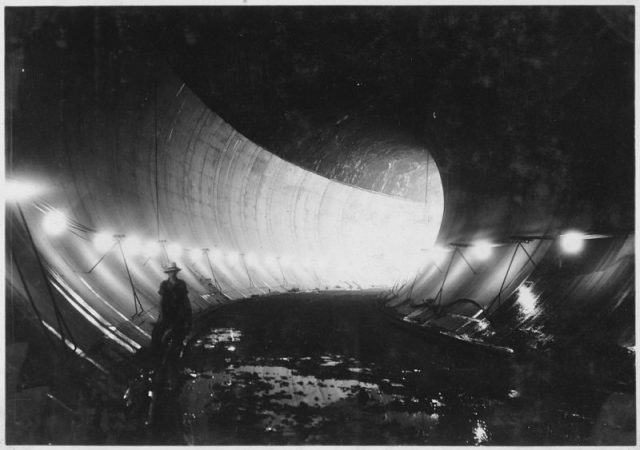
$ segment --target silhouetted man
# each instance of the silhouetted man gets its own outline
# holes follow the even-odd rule
[[[168,344],[170,337],[173,338],[174,345],[180,345],[190,330],[192,322],[192,313],[186,283],[177,277],[177,273],[181,270],[174,261],[167,266],[164,272],[168,274],[168,278],[161,282],[158,293],[161,295],[160,311],[160,315],[152,334],[152,342],[155,349],[159,349]]]

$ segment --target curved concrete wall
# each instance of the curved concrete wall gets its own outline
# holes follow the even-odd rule
[[[134,319],[144,330],[133,330],[138,337],[145,334],[158,302],[157,289],[167,257],[183,267],[182,277],[188,282],[195,311],[208,305],[214,284],[230,299],[295,288],[316,289],[389,288],[415,270],[422,261],[423,250],[433,246],[439,230],[444,208],[442,187],[436,164],[429,165],[427,202],[417,202],[338,183],[284,161],[248,140],[210,110],[182,83],[167,72],[158,74],[157,98],[152,88],[143,99],[120,91],[115,115],[96,113],[63,118],[67,129],[61,142],[54,141],[42,158],[34,156],[42,149],[18,149],[9,176],[19,177],[38,172],[44,191],[33,202],[22,205],[38,249],[49,266],[49,275],[64,298],[73,304],[80,303],[107,324],[119,325],[137,311],[119,244],[109,236],[126,235],[120,240],[140,305],[148,313]],[[59,211],[68,218],[68,229],[58,236],[44,232],[42,221],[49,210]],[[160,241],[165,248],[149,258],[144,248]],[[107,236],[102,250],[93,245],[98,233]],[[91,273],[86,273],[101,257],[105,257]],[[179,245],[180,255],[172,253],[174,243]],[[47,298],[44,290],[37,297]]]
[[[554,242],[534,240],[516,251],[516,242],[495,246],[491,257],[483,261],[468,246],[455,253],[446,245],[458,237],[458,223],[477,225],[476,232],[462,233],[461,241],[472,242],[476,238],[492,239],[487,229],[478,219],[484,217],[496,221],[494,204],[478,200],[471,209],[448,201],[446,217],[442,181],[434,160],[428,155],[424,179],[415,181],[426,189],[426,201],[414,201],[339,183],[296,166],[257,146],[207,108],[186,86],[166,71],[148,70],[153,76],[120,87],[106,103],[74,97],[72,104],[60,102],[58,115],[50,116],[57,96],[44,99],[41,113],[33,104],[34,131],[50,138],[45,149],[30,144],[28,129],[18,133],[15,148],[10,147],[9,177],[36,180],[45,188],[39,197],[22,205],[39,252],[44,256],[54,295],[78,342],[90,344],[105,336],[129,352],[146,341],[158,306],[157,288],[167,256],[162,251],[150,258],[133,250],[132,237],[142,245],[164,241],[167,252],[175,242],[183,250],[180,256],[171,256],[185,269],[180,273],[190,286],[192,304],[196,312],[219,300],[213,288],[217,286],[230,299],[293,289],[356,289],[373,287],[390,291],[390,303],[406,314],[421,308],[426,300],[438,297],[445,304],[467,297],[486,307],[500,294],[503,299],[512,295],[534,270],[523,249],[542,267],[554,267]],[[11,254],[7,277],[12,296],[27,303],[28,289],[47,325],[60,332],[55,310],[18,215],[10,206],[8,246]],[[69,217],[68,231],[56,236],[45,233],[41,225],[44,213],[54,208]],[[107,246],[100,251],[92,241],[98,232],[107,234]],[[127,266],[110,235],[127,235],[122,241]],[[599,295],[580,296],[578,307],[599,302]],[[549,214],[530,213],[548,226]],[[436,241],[450,252],[430,251]],[[18,265],[25,274],[26,287],[18,275]],[[449,185],[448,199],[460,189]],[[532,221],[516,220],[526,228]],[[103,257],[92,273],[85,273]],[[146,313],[131,317],[141,307]],[[131,287],[126,268],[134,281]]]

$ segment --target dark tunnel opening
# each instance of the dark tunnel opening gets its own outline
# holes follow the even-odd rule
[[[5,436],[7,444],[464,445],[630,445],[636,442],[635,384],[634,7],[264,7],[9,7],[5,13],[5,351]],[[159,323],[169,323],[157,289],[174,261],[186,283],[193,324],[184,342],[165,333],[161,352],[154,345]]]

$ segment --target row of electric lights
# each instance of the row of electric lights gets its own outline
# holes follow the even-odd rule
[[[121,236],[123,248],[128,254],[141,255],[150,258],[157,256],[162,250],[162,242],[156,241],[150,241],[143,243],[135,236],[127,237]],[[46,213],[44,217],[43,226],[46,232],[52,235],[61,234],[67,228],[68,220],[60,211],[53,210]],[[583,249],[585,236],[581,232],[571,231],[560,236],[559,241],[560,247],[566,254],[577,254]],[[491,257],[493,250],[497,245],[487,241],[477,241],[469,246],[472,255],[479,260],[486,260]],[[115,243],[118,237],[108,233],[97,233],[93,241],[96,248],[100,251],[108,251]],[[181,245],[175,242],[169,242],[164,247],[169,259],[177,259],[184,253]],[[293,258],[285,256],[279,257],[269,255],[265,257],[265,263],[274,264],[280,259],[281,264],[288,265],[293,262]],[[440,259],[447,250],[437,247],[429,250],[433,257]],[[230,252],[226,254],[228,262],[232,264],[237,262],[241,254],[234,252]],[[245,254],[246,262],[252,264],[257,262],[258,257],[252,253]],[[224,255],[220,249],[212,249],[210,253],[214,259],[220,259]],[[184,249],[194,260],[198,254],[192,250]],[[312,260],[306,260],[303,265],[310,265]]]
[[[584,242],[587,237],[585,234],[577,231],[569,231],[560,235],[558,239],[558,243],[562,251],[567,254],[576,254],[581,252],[584,247]],[[501,245],[495,244],[488,241],[477,241],[470,245],[469,248],[473,256],[480,260],[486,260],[490,258],[493,252],[493,248]]]
[[[157,257],[164,249],[169,259],[174,260],[179,259],[185,252],[191,260],[195,261],[199,255],[208,252],[212,259],[220,260],[224,257],[229,264],[236,264],[243,255],[246,263],[253,265],[259,262],[258,256],[253,253],[224,252],[218,248],[196,250],[183,248],[178,242],[152,241],[144,242],[135,236],[127,236],[102,232],[96,233],[92,241],[95,248],[101,252],[108,252],[119,240],[126,254],[148,258]],[[69,219],[57,210],[46,212],[43,221],[43,228],[49,235],[56,236],[62,234],[67,228]],[[279,261],[281,265],[286,266],[292,265],[296,261],[295,257],[286,255],[282,256],[268,255],[263,258],[267,264],[275,265]],[[307,259],[299,262],[305,266],[313,265],[313,260]]]
[[[569,231],[559,236],[558,242],[561,250],[567,254],[576,254],[582,251],[584,247],[584,242],[587,237],[582,233],[575,231]],[[488,260],[493,255],[493,249],[501,244],[497,244],[482,240],[483,241],[477,241],[467,246],[473,258],[482,261]],[[439,247],[435,247],[429,250],[433,255],[436,258],[442,259],[447,250]]]
[[[96,249],[100,251],[108,251],[115,243],[115,239],[121,239],[123,250],[128,254],[135,256],[140,255],[146,258],[154,258],[161,254],[163,247],[167,255],[170,260],[177,260],[185,253],[194,263],[199,256],[208,253],[213,260],[218,261],[224,259],[230,264],[236,264],[243,256],[247,264],[254,265],[258,263],[258,256],[251,252],[246,253],[232,252],[225,252],[216,248],[208,249],[208,248],[196,250],[182,247],[179,243],[175,242],[153,241],[142,242],[138,237],[134,236],[127,237],[105,233],[97,233],[93,239],[93,243]],[[285,256],[277,257],[269,255],[265,259],[265,263],[276,264],[279,259],[283,267],[294,263],[294,258]],[[312,261],[308,260],[303,262],[304,265],[310,265]]]
[[[20,201],[36,195],[44,188],[37,184],[16,180],[7,180],[5,187],[7,200]],[[586,235],[576,231],[569,231],[559,236],[559,244],[562,251],[568,254],[578,254],[583,248]],[[53,236],[64,232],[68,224],[68,219],[60,212],[55,209],[45,214],[43,225],[45,230]],[[483,260],[488,259],[497,245],[486,241],[479,241],[469,246],[476,259]],[[102,234],[98,239],[100,248],[113,245],[113,236]],[[176,243],[169,243],[166,248],[168,254],[181,254],[181,247]],[[144,246],[148,253],[153,253],[160,250],[159,243],[151,243]],[[129,250],[139,251],[135,248],[140,244],[133,238],[127,238]],[[447,251],[441,248],[436,247],[430,250],[435,258]]]
[[[218,262],[224,261],[230,265],[235,265],[243,259],[248,266],[258,266],[261,261],[267,266],[275,267],[279,265],[283,268],[298,265],[307,268],[313,267],[324,268],[331,265],[336,266],[335,261],[331,262],[324,258],[313,259],[309,258],[300,259],[291,255],[276,256],[272,254],[268,254],[261,257],[253,252],[242,253],[231,251],[224,252],[217,248],[196,250],[185,248],[177,242],[156,241],[152,240],[144,242],[135,236],[116,235],[109,233],[102,232],[94,234],[93,245],[99,252],[107,252],[119,241],[125,253],[132,256],[142,256],[147,259],[157,257],[164,250],[169,260],[179,260],[185,252],[190,261],[194,263],[207,252],[211,259]],[[68,218],[55,209],[44,214],[43,227],[46,232],[53,236],[60,235],[67,229]],[[431,258],[438,261],[446,255],[447,251],[437,246],[428,251]],[[476,249],[480,257],[485,247],[479,244]],[[338,259],[346,265],[346,261],[343,257]]]

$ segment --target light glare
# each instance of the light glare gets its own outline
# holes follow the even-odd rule
[[[21,201],[29,198],[34,196],[38,194],[42,191],[42,186],[37,184],[23,181],[13,180],[7,180],[5,184],[5,193],[7,201]]]
[[[484,443],[488,441],[488,434],[486,429],[486,425],[483,421],[478,421],[473,431],[476,444],[480,444]]]
[[[131,236],[124,239],[122,243],[124,251],[132,255],[137,255],[141,253],[142,249],[142,245],[139,238],[135,236]]]
[[[149,241],[144,245],[143,254],[146,258],[150,258],[155,257],[160,253],[161,247],[158,241]]]
[[[429,250],[428,254],[432,261],[437,264],[441,264],[445,259],[447,255],[447,251],[443,248],[438,246],[435,246]]]
[[[523,314],[527,317],[532,316],[536,312],[538,296],[535,294],[530,286],[524,284],[519,287],[517,291],[518,295],[518,304]]]
[[[169,259],[174,260],[178,259],[182,254],[182,250],[183,251],[182,247],[179,243],[175,242],[172,242],[167,245],[166,249]]]
[[[486,241],[479,241],[472,245],[471,250],[473,254],[477,259],[482,260],[487,260],[491,255],[493,251],[492,245]]]
[[[564,234],[560,236],[560,244],[561,248],[565,253],[572,254],[577,254],[583,249],[585,236],[579,232],[573,231]]]
[[[194,263],[197,262],[198,259],[200,255],[199,251],[195,249],[189,249],[187,250],[186,250],[189,260]]]
[[[66,228],[67,224],[67,218],[63,214],[58,211],[53,211],[47,212],[43,220],[43,226],[45,230],[48,234],[54,235],[58,235],[62,233]]]
[[[108,233],[97,233],[94,237],[93,242],[96,249],[101,252],[105,252],[109,250],[114,243],[114,239],[112,234]]]

